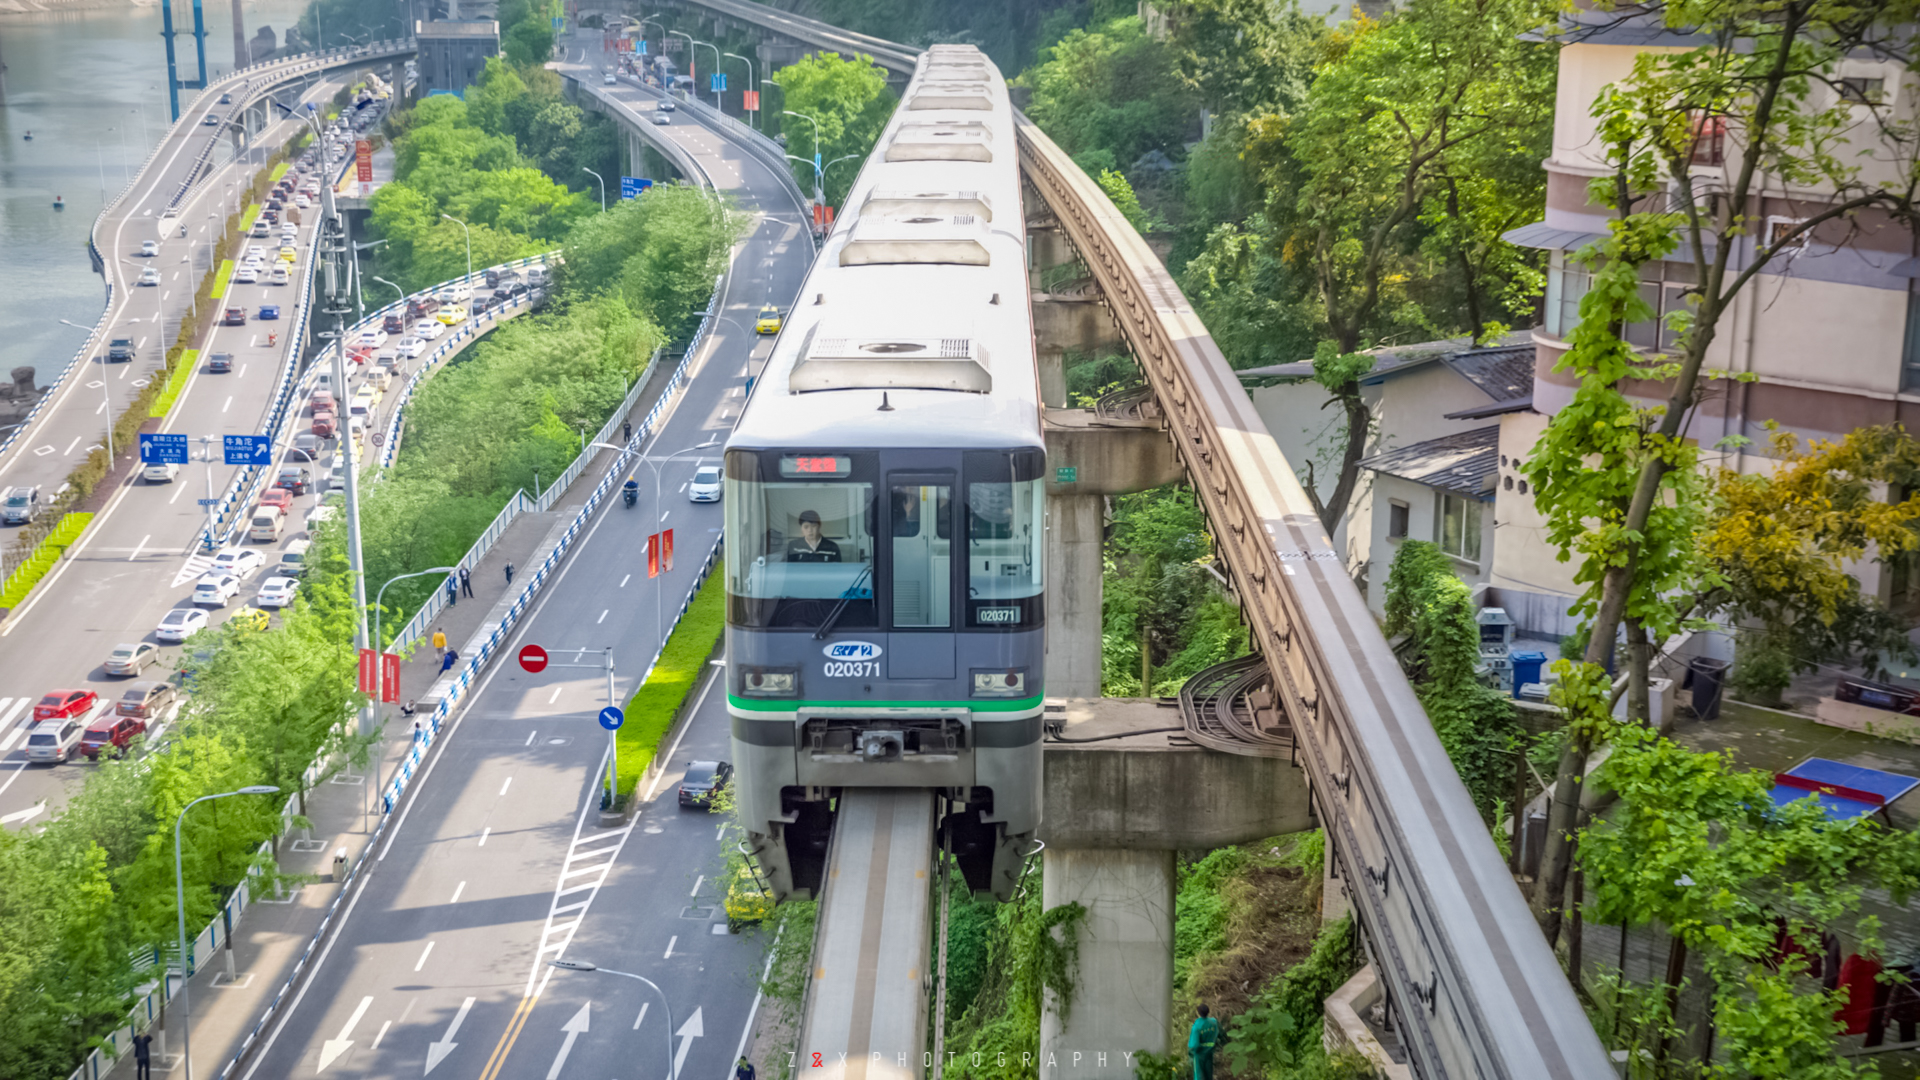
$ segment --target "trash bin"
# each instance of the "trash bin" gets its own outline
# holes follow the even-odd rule
[[[1700,720],[1713,720],[1718,718],[1724,689],[1725,673],[1729,665],[1723,661],[1706,657],[1694,657],[1689,662],[1689,670],[1692,677],[1692,707],[1695,714]]]
[[[339,883],[344,881],[347,873],[348,861],[347,850],[343,847],[336,849],[333,858],[333,881]]]
[[[1541,682],[1541,673],[1547,659],[1544,653],[1536,651],[1512,652],[1510,657],[1513,667],[1514,697],[1520,697],[1520,687]]]

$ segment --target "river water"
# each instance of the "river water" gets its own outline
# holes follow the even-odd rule
[[[101,208],[121,191],[160,138],[169,119],[160,7],[122,7],[23,15],[0,15],[0,59],[6,66],[0,109],[0,382],[17,365],[34,365],[44,379],[65,366],[86,335],[59,322],[63,318],[90,328],[101,314],[105,293],[102,279],[92,271],[86,249],[88,233]],[[209,78],[233,69],[231,2],[211,0],[206,9]],[[280,37],[304,6],[303,0],[246,0],[242,8],[249,39],[265,24]],[[191,36],[176,38],[183,78],[195,75]],[[191,29],[190,6],[176,8],[175,28]],[[198,91],[182,90],[183,110]],[[68,207],[61,212],[51,208],[57,194]]]

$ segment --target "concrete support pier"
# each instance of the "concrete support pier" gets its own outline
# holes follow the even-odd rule
[[[1139,1050],[1164,1051],[1173,986],[1175,868],[1172,850],[1048,849],[1043,853],[1043,905],[1048,909],[1076,901],[1087,908],[1079,940],[1079,984],[1070,1008],[1063,1016],[1049,994],[1043,1010],[1040,1039],[1040,1077],[1132,1078]]]

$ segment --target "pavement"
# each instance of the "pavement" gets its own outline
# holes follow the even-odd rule
[[[638,507],[605,500],[427,756],[331,932],[233,1080],[303,1076],[626,1076],[667,1070],[720,1080],[745,1042],[765,943],[727,932],[716,874],[723,845],[718,818],[678,808],[673,792],[686,760],[724,757],[730,740],[724,694],[703,683],[691,718],[663,754],[664,771],[641,787],[638,813],[618,827],[601,829],[595,811],[608,739],[594,718],[608,697],[598,650],[614,649],[616,698],[631,695],[721,527],[722,506],[687,502],[682,493],[696,465],[718,461],[715,452],[669,455],[727,434],[739,412],[751,356],[762,343],[746,330],[761,303],[789,304],[811,260],[811,247],[791,206],[774,208],[736,249],[719,322],[640,459],[618,463],[642,481]],[[450,640],[469,638],[503,598],[499,564],[548,540],[600,475],[589,469],[547,519],[524,515],[474,576],[476,595],[445,614]],[[749,212],[763,192],[785,191],[765,167],[704,129],[686,128],[697,152]],[[239,958],[271,997],[306,938],[248,915],[239,928]],[[221,1017],[195,1019],[196,1063],[214,1070],[253,1023],[262,999],[213,990]],[[327,846],[365,841],[365,822],[350,822],[359,786],[327,785],[314,799],[317,827]],[[662,526],[676,530],[676,565],[658,580],[646,576],[645,537]],[[556,661],[586,665],[528,674],[507,661],[526,643],[541,643]],[[651,979],[665,995],[619,975],[555,971],[546,962],[564,956]],[[430,675],[416,658],[403,675],[410,696]],[[333,897],[317,884],[309,924]],[[614,467],[616,454],[602,451],[597,468]]]

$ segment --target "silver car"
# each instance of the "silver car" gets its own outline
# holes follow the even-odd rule
[[[27,524],[36,516],[40,508],[38,487],[17,486],[7,490],[0,497],[0,523],[9,524]]]
[[[42,720],[30,733],[26,745],[26,754],[29,761],[56,764],[64,762],[70,758],[85,732],[85,725],[80,718]]]
[[[159,660],[159,649],[151,643],[140,642],[117,645],[102,666],[106,674],[120,676],[134,676],[140,674],[143,669]]]

